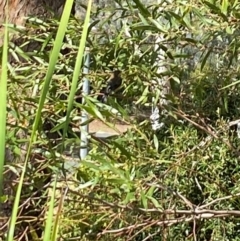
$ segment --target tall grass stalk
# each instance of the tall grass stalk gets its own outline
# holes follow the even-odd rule
[[[64,139],[66,135],[68,126],[70,120],[69,119],[73,104],[74,99],[74,95],[75,95],[79,77],[83,60],[84,53],[86,42],[88,30],[88,28],[90,21],[90,16],[91,10],[92,0],[89,0],[84,24],[81,39],[79,46],[78,51],[76,62],[74,69],[73,77],[72,82],[70,93],[68,99],[68,105],[67,110],[66,123],[64,127],[63,138]],[[63,141],[62,150],[63,150],[64,145],[64,141]]]
[[[0,71],[1,71],[0,88],[0,196],[4,195],[3,194],[3,171],[5,159],[5,150],[6,124],[6,118],[7,98],[7,73],[8,53],[8,28],[7,24],[8,20],[6,17],[6,22],[4,36],[3,54],[2,57],[2,65]]]
[[[63,40],[68,24],[71,11],[73,4],[73,0],[67,0],[62,15],[53,48],[50,58],[49,64],[44,83],[37,109],[35,118],[33,126],[27,153],[23,167],[15,199],[11,218],[10,225],[7,237],[7,241],[11,241],[13,240],[16,221],[20,198],[23,185],[24,176],[26,171],[27,163],[31,152],[31,148],[36,138],[37,129],[40,121],[41,116],[41,112],[43,108],[44,104],[49,88],[55,68],[56,64],[62,45]],[[44,235],[50,235],[46,233],[47,232],[51,232],[51,228],[47,227],[45,231]],[[54,198],[50,200],[54,203]],[[51,225],[48,221],[47,225]]]

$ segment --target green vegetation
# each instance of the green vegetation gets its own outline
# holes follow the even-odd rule
[[[239,141],[234,124],[230,129],[230,122],[237,120],[240,116],[238,51],[239,47],[240,5],[237,1],[175,1],[171,4],[162,3],[143,5],[137,0],[126,5],[121,4],[117,10],[92,8],[91,15],[86,15],[85,22],[69,17],[73,1],[69,0],[60,21],[50,19],[45,22],[32,18],[28,19],[25,30],[14,27],[19,39],[7,42],[7,37],[2,50],[0,93],[1,106],[0,139],[0,170],[4,167],[4,175],[0,182],[4,190],[1,196],[0,225],[0,236],[9,240],[166,240],[224,240],[239,241],[240,194]],[[120,117],[110,111],[109,105],[117,109],[122,116],[121,120],[130,126],[128,131],[105,142],[90,136],[90,153],[84,161],[76,157],[80,143],[78,130],[81,112],[84,108],[93,118],[102,120],[109,125]],[[166,97],[170,105],[162,107],[166,110],[161,117],[164,127],[158,131],[152,131],[148,117],[136,117],[151,110],[152,98],[161,99],[161,86],[153,86],[152,80],[162,78],[170,83],[172,90]],[[112,69],[120,69],[122,73],[124,91],[110,97],[108,105],[97,102],[96,97]],[[80,104],[83,74],[81,69],[85,46],[89,47],[92,59],[88,77],[92,84],[91,96],[84,97],[87,105]],[[158,53],[161,49],[165,56],[164,62],[158,59]],[[81,165],[63,170],[69,163]],[[97,16],[103,16],[104,11],[110,13],[96,22]],[[164,64],[164,72],[160,74],[157,69]],[[159,35],[163,39],[156,45],[156,39]],[[8,65],[6,47],[9,46]],[[7,109],[6,127],[4,117]],[[91,8],[89,0],[88,14]],[[5,154],[5,166],[2,160]],[[7,93],[7,101],[3,103]]]

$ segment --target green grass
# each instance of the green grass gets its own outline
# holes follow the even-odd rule
[[[189,237],[198,240],[239,240],[238,230],[239,190],[238,140],[235,132],[228,129],[228,119],[239,119],[239,85],[230,86],[232,79],[236,84],[239,73],[238,65],[235,61],[238,45],[237,34],[229,36],[229,28],[225,32],[226,23],[234,32],[238,25],[231,21],[225,21],[226,5],[197,4],[183,5],[181,0],[166,6],[160,13],[158,3],[148,7],[137,1],[125,7],[129,10],[117,15],[114,9],[99,22],[89,21],[93,17],[100,16],[105,9],[94,8],[90,14],[92,1],[89,1],[84,23],[70,16],[72,1],[67,1],[60,23],[56,20],[37,21],[29,19],[26,26],[28,31],[20,31],[17,47],[5,37],[2,58],[1,86],[0,90],[1,106],[1,133],[8,133],[0,136],[1,160],[4,160],[5,145],[10,148],[14,155],[13,162],[1,163],[1,173],[15,173],[14,177],[10,179],[12,194],[4,193],[1,198],[12,212],[9,223],[7,240],[19,240],[19,234],[25,233],[24,239],[33,240],[87,240],[186,240],[185,234],[189,231]],[[118,117],[112,112],[112,108],[118,110],[131,128],[126,132],[105,142],[89,135],[89,155],[82,162],[75,154],[80,147],[79,133],[73,137],[67,135],[75,128],[80,129],[79,119],[84,109],[94,119],[98,119],[111,126]],[[152,80],[163,76],[175,85],[174,95],[167,96],[171,104],[166,109],[167,115],[161,119],[165,124],[164,128],[157,132],[152,132],[148,117],[142,120],[130,118],[127,113],[132,111],[133,105],[137,110],[150,109],[153,97],[159,98],[162,89],[152,85]],[[108,106],[98,102],[95,96],[106,83],[111,68],[122,70],[124,92],[117,98],[110,96]],[[85,46],[91,51],[91,62],[90,71],[87,76],[93,88],[90,96],[84,96],[86,105],[76,103],[76,96],[82,97],[82,69]],[[157,58],[153,41],[155,36],[163,33],[165,39],[158,47],[167,53],[163,64],[167,64],[168,72],[159,74],[157,69],[161,63]],[[79,165],[62,175],[62,164],[69,160]],[[224,44],[224,48],[218,48],[217,55],[209,45],[213,38],[220,44]],[[25,51],[25,46],[32,41],[38,46],[31,52]],[[204,213],[200,220],[193,215],[194,210],[199,210]],[[16,56],[14,63],[7,62],[9,45],[9,54]],[[238,13],[237,6],[230,8],[232,16]],[[88,29],[90,23],[90,27],[97,26],[99,34]],[[198,55],[198,59],[193,68],[190,62]],[[22,149],[26,142],[28,146],[27,156]],[[53,126],[46,128],[45,122],[50,120]],[[168,24],[163,25],[159,20],[160,15]],[[125,28],[129,28],[130,36],[125,36]],[[224,42],[226,38],[233,38],[232,43]],[[120,25],[116,24],[114,17],[119,17]],[[7,114],[11,117],[6,119],[6,106],[10,110]],[[222,212],[220,216],[214,215],[215,210]],[[23,61],[18,60],[18,56],[26,56]],[[9,175],[5,174],[3,181],[8,181]],[[24,131],[24,137],[19,135],[19,131]],[[119,30],[116,26],[122,26]],[[68,154],[64,151],[68,148]]]

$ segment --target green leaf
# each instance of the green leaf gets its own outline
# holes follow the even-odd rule
[[[96,180],[92,181],[94,180],[90,181],[89,181],[79,185],[78,188],[80,189],[84,189],[92,186],[96,184]]]
[[[222,2],[221,9],[222,13],[226,15],[228,11],[228,8],[229,4],[228,0],[222,0]]]
[[[151,18],[148,18],[151,23],[162,33],[167,33],[167,31],[163,25],[164,24],[159,23],[161,22]]]
[[[157,152],[159,148],[159,142],[157,137],[154,133],[154,145]]]
[[[151,186],[148,191],[146,195],[150,197],[152,197],[155,190],[155,187],[153,186]]]
[[[126,205],[131,202],[132,202],[136,201],[135,192],[128,192],[125,199],[124,198],[123,204]]]
[[[142,190],[140,194],[141,196],[141,201],[144,208],[147,209],[148,207],[148,200],[145,193],[144,193]]]
[[[136,105],[140,103],[142,103],[146,102],[149,91],[149,86],[146,86],[142,94],[142,95],[136,103]]]
[[[90,16],[92,4],[92,0],[89,0],[88,2],[86,15],[85,17],[83,29],[80,42],[79,45],[77,56],[75,63],[73,74],[73,77],[71,86],[70,93],[68,97],[68,103],[66,119],[66,123],[63,134],[63,140],[65,140],[64,139],[66,135],[68,126],[70,119],[70,114],[72,110],[74,100],[75,92],[76,94],[76,89],[78,84],[78,80],[82,65],[83,58],[84,56],[84,51],[85,53],[85,54],[89,54],[85,49],[86,41],[88,33],[88,29],[90,20]],[[64,141],[63,141],[62,150],[63,152],[64,145]]]
[[[52,183],[53,186],[51,191],[51,193],[52,191],[50,200],[48,204],[48,209],[46,210],[47,212],[47,217],[45,227],[43,241],[47,241],[51,240],[52,241],[56,241],[49,238],[53,235],[52,230],[53,223],[54,211],[54,207],[56,195],[57,175],[54,179],[54,181]]]
[[[8,26],[7,28],[8,19],[6,19],[6,24],[4,28],[4,40],[2,57],[1,66],[0,87],[0,198],[3,194],[3,176],[5,160],[5,154],[6,142],[5,144],[6,138],[6,133],[7,127],[6,129],[7,108],[7,90],[8,70],[7,66],[8,60]],[[6,8],[8,7],[7,5]]]
[[[86,161],[82,160],[81,163],[82,165],[97,171],[100,171],[100,166],[93,163],[94,162]]]
[[[143,16],[147,16],[146,17],[151,15],[147,8],[143,5],[141,1],[137,0],[133,0],[133,1],[136,5],[136,6],[140,12]]]
[[[90,101],[89,101],[87,97],[85,98],[84,96],[87,105],[86,106],[82,106],[82,108],[86,108],[84,109],[90,111],[93,116],[98,118],[103,121],[105,120],[105,119],[102,114],[98,109],[96,105],[95,105]]]
[[[126,150],[126,147],[125,147],[119,143],[117,142],[119,141],[114,141],[113,144],[115,146],[120,150],[122,154],[126,156],[127,158],[131,159],[131,155],[132,157],[131,153]]]
[[[207,5],[211,10],[215,12],[219,12],[219,8],[214,4],[208,1],[203,1],[203,3]]]
[[[163,210],[162,207],[156,199],[151,196],[147,196],[147,198],[151,200],[151,201],[154,205],[156,208],[160,208],[160,210]]]
[[[232,33],[233,35],[233,31],[230,26],[227,26],[226,29],[226,33],[231,35]]]
[[[201,69],[202,71],[204,67],[209,56],[212,52],[212,48],[210,48],[205,55],[201,63]]]

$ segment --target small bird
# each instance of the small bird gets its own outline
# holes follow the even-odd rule
[[[104,103],[108,102],[107,101],[107,98],[112,92],[117,90],[122,84],[121,71],[117,70],[115,70],[112,74],[108,81],[107,82],[107,86],[100,91],[101,95],[98,98],[98,100]]]

